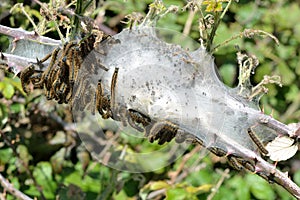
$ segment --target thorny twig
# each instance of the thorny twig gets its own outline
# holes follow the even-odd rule
[[[5,69],[9,71],[11,71],[16,75],[31,63],[36,62],[36,60],[23,57],[11,54],[4,53],[0,53],[0,69]]]
[[[0,174],[0,183],[3,188],[15,197],[21,200],[32,200],[32,198],[28,197],[28,196],[17,189],[6,179],[4,178],[2,174]]]
[[[42,36],[40,36],[36,33],[33,31],[26,31],[20,28],[11,28],[6,26],[0,25],[0,34],[3,34],[12,37],[16,40],[24,39],[28,40],[32,40],[46,45],[51,45],[56,46],[61,44],[61,41]]]
[[[53,46],[53,47],[61,45],[61,41],[60,40],[56,40],[48,37],[40,36],[36,33],[32,31],[26,31],[20,28],[12,28],[1,25],[0,26],[0,34],[6,35],[9,36],[13,38],[13,50],[17,44],[16,42],[20,40],[26,40],[31,41],[49,46]],[[4,53],[0,52],[0,68],[4,68],[9,70],[10,71],[11,71],[16,75],[31,63],[36,63],[37,61],[38,60],[24,57],[17,55],[12,54],[14,53]],[[51,52],[43,52],[44,54],[45,55]]]
[[[297,133],[299,130],[299,128],[295,130],[292,130],[290,127],[283,123],[275,119],[271,116],[266,115],[262,113],[260,118],[259,119],[258,123],[270,128],[274,130],[279,135],[284,135],[293,138],[300,138],[300,135],[297,135]]]
[[[273,165],[264,160],[263,158],[253,151],[248,149],[241,145],[237,142],[225,136],[224,135],[222,139],[227,142],[227,148],[238,149],[241,157],[246,160],[250,160],[255,161],[255,168],[254,172],[258,175],[265,179],[267,179],[270,183],[275,182],[280,185],[298,199],[300,199],[300,190],[299,186],[294,183],[287,175],[279,170]],[[286,125],[278,121],[273,118],[262,113],[259,119],[258,123],[259,123],[275,130],[276,130],[277,134],[281,134],[290,136],[294,134],[299,130],[292,130]]]

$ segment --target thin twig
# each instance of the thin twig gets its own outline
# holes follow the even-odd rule
[[[211,52],[211,50],[214,38],[216,34],[217,29],[221,21],[219,17],[219,13],[216,13],[215,17],[217,20],[212,29],[209,35],[208,41],[207,44],[207,48],[206,48],[208,52]]]
[[[20,28],[11,28],[6,26],[0,25],[0,34],[2,34],[18,39],[24,39],[36,41],[47,45],[52,45],[56,46],[61,44],[61,41],[42,36],[40,36],[33,31],[26,31]]]
[[[207,200],[212,200],[215,195],[224,181],[226,177],[227,178],[229,177],[229,173],[230,171],[228,168],[226,169],[222,172],[222,176],[221,177],[215,186],[215,187],[212,188],[212,191],[207,198]]]
[[[214,52],[221,46],[225,45],[234,40],[242,37],[242,33],[240,33],[238,34],[233,36],[227,39],[221,43],[220,43],[215,46],[214,47],[212,50],[212,52]]]
[[[191,28],[193,20],[197,11],[195,10],[190,10],[189,13],[188,19],[186,21],[183,32],[184,35],[189,35]]]
[[[291,194],[298,199],[300,199],[300,190],[299,186],[294,183],[288,176],[288,175],[282,172],[275,168],[275,166],[267,162],[260,157],[258,157],[256,167],[259,173],[258,175],[262,176],[264,178],[263,176],[266,175],[262,173],[269,173],[271,177],[272,175],[274,179],[269,181],[273,181],[280,185],[284,188]]]
[[[14,10],[18,10],[16,9],[20,8],[22,12],[30,22],[34,28],[35,31],[39,30],[38,29],[34,21],[25,10],[23,4],[24,3],[18,3],[14,5],[10,10],[11,14],[13,11]]]
[[[269,37],[274,40],[277,45],[279,45],[279,40],[273,35],[267,32],[261,30],[251,29],[245,29],[244,31],[239,33],[236,35],[235,35],[216,45],[214,47],[211,51],[212,52],[216,51],[218,48],[229,43],[230,42],[236,39],[243,38],[241,37],[251,38],[255,35],[264,35]]]
[[[220,20],[222,20],[228,10],[232,3],[232,0],[229,0],[229,1],[222,13],[221,18],[220,16]]]
[[[186,165],[186,163],[195,153],[199,152],[202,147],[201,145],[197,145],[193,150],[185,155],[184,156],[182,159],[182,160],[177,170],[173,172],[170,172],[169,175],[171,180],[170,181],[171,184],[175,184],[173,183],[178,182],[178,179],[177,181],[178,176],[182,170],[183,170]]]
[[[176,183],[179,183],[190,174],[194,172],[196,172],[206,168],[207,167],[206,163],[202,162],[202,159],[207,155],[207,151],[204,149],[201,151],[200,152],[199,157],[197,159],[191,166],[185,166],[185,169],[180,173],[176,179]]]
[[[14,187],[8,180],[4,178],[2,174],[0,174],[0,182],[1,186],[5,189],[11,194],[15,197],[21,200],[32,200],[32,198],[28,197],[28,196],[17,189],[15,188]]]
[[[6,137],[5,133],[0,130],[0,134],[4,141],[12,150],[14,155],[18,158],[20,162],[24,167],[26,171],[26,172],[32,180],[37,190],[39,191],[41,199],[43,200],[47,200],[46,199],[43,193],[42,189],[37,182],[35,178],[29,168],[20,157],[19,154],[16,149],[11,143],[7,137]]]
[[[207,50],[208,52],[212,52],[211,49],[215,35],[216,35],[216,30],[217,32],[218,27],[224,16],[228,10],[232,2],[232,0],[229,0],[228,4],[226,6],[221,15],[220,15],[217,11],[215,17],[217,20],[213,27],[211,32],[210,33],[207,46]]]

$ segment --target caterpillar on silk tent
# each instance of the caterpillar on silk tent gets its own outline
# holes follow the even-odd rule
[[[129,125],[138,131],[144,131],[151,142],[158,140],[160,145],[175,138],[177,142],[192,138],[209,149],[218,149],[217,154],[223,151],[241,158],[239,147],[245,147],[251,150],[259,149],[263,154],[268,154],[262,143],[276,137],[277,133],[264,126],[256,126],[255,135],[248,129],[258,122],[261,115],[257,102],[248,100],[237,94],[237,88],[229,88],[220,81],[212,57],[201,47],[193,51],[189,51],[178,45],[168,44],[159,38],[158,34],[161,30],[146,25],[125,30],[112,37],[101,35],[93,34],[77,44],[73,42],[65,44],[63,48],[56,48],[51,55],[47,55],[42,61],[52,58],[46,71],[39,74],[40,81],[33,81],[33,75],[38,72],[32,64],[20,74],[24,90],[31,80],[35,88],[44,88],[47,99],[54,99],[61,103],[71,103],[75,117],[86,108],[94,115],[96,110],[104,119],[111,118],[117,121],[121,121],[125,126]]]
[[[114,36],[92,34],[80,42],[67,44],[62,48],[57,48],[50,56],[46,56],[44,60],[51,58],[50,64],[44,73],[37,70],[39,63],[30,66],[21,73],[22,84],[25,89],[31,84],[36,88],[43,89],[48,99],[54,99],[61,103],[69,103],[76,123],[79,127],[89,123],[95,125],[98,121],[93,119],[98,116],[104,120],[113,120],[125,127],[130,127],[138,132],[142,132],[151,142],[158,141],[159,145],[174,140],[178,142],[189,141],[199,143],[218,156],[226,156],[233,167],[239,170],[244,168],[263,175],[273,181],[274,175],[264,171],[258,166],[266,163],[259,155],[261,151],[264,155],[273,151],[269,147],[264,145],[281,134],[271,123],[274,119],[263,114],[259,108],[257,99],[248,99],[238,93],[239,88],[230,88],[224,85],[220,80],[216,71],[213,57],[201,46],[195,50],[184,49],[179,45],[167,43],[158,36],[162,30],[146,25],[142,25],[131,29],[126,29]],[[100,144],[95,140],[88,144],[92,138],[79,134],[89,150],[96,155],[98,151],[93,150]],[[285,135],[289,134],[291,130],[286,130]],[[277,121],[277,126],[283,126]],[[145,171],[154,170],[145,168]],[[125,169],[131,171],[130,167]],[[252,126],[253,130],[249,131]],[[100,130],[96,128],[96,132]]]
[[[97,108],[104,119],[108,118],[107,113],[116,121],[122,121],[123,125],[130,126],[140,132],[144,132],[151,142],[158,140],[159,145],[171,141],[174,137],[178,141],[190,140],[194,139],[209,149],[218,149],[217,154],[224,151],[236,158],[242,158],[240,146],[253,150],[260,149],[264,153],[267,153],[261,143],[276,137],[277,133],[265,126],[257,125],[255,129],[257,137],[250,137],[254,134],[247,134],[249,128],[258,123],[262,113],[259,108],[257,102],[247,99],[237,94],[237,88],[228,88],[219,80],[212,57],[201,47],[193,51],[189,51],[178,45],[167,43],[159,38],[159,29],[149,26],[142,26],[124,30],[120,33],[103,41],[84,59],[78,75],[78,80],[89,79],[92,90],[82,90],[82,92],[97,94],[95,105],[89,105],[87,110]],[[97,73],[90,73],[90,65],[99,65]],[[78,117],[78,124],[83,116],[75,110],[73,114]],[[79,87],[82,83],[78,81],[75,86]],[[74,105],[81,104],[79,99]],[[106,66],[107,70],[103,70],[102,66]],[[99,63],[94,63],[97,57]],[[235,161],[240,159],[229,159]]]
[[[178,157],[186,151],[185,141],[201,144],[217,156],[226,157],[233,167],[238,170],[246,169],[265,178],[270,182],[274,181],[283,186],[295,196],[300,198],[300,189],[288,178],[265,160],[266,156],[275,161],[285,160],[296,153],[299,135],[293,135],[295,129],[287,127],[273,118],[262,113],[258,105],[259,98],[255,96],[261,92],[260,87],[246,88],[228,88],[219,78],[216,69],[213,56],[208,53],[204,47],[195,42],[187,41],[193,48],[188,48],[172,43],[176,41],[184,42],[183,35],[167,30],[155,28],[155,22],[159,17],[153,6],[139,27],[134,24],[130,27],[113,36],[109,36],[99,31],[91,32],[80,40],[67,42],[36,62],[29,65],[20,75],[23,90],[28,93],[33,89],[42,89],[48,100],[54,99],[59,103],[66,103],[70,105],[80,138],[94,158],[100,159],[110,154],[110,160],[105,158],[103,163],[115,168],[132,172],[148,172],[163,167],[162,163],[155,169],[157,163],[150,165],[153,158],[166,159],[170,163],[170,157]],[[113,145],[115,141],[101,141],[106,124],[115,132],[128,133],[132,136],[146,138],[151,142],[156,142],[163,147],[161,151],[136,154],[126,151],[126,146],[121,150]],[[246,55],[238,59],[239,65],[248,64],[256,61],[251,56],[252,62]],[[171,43],[166,42],[161,36],[174,37]],[[254,32],[246,30],[242,33],[251,37]],[[245,95],[251,89],[255,89],[250,97]],[[178,142],[168,148],[163,148],[174,141]],[[31,49],[19,47],[20,52],[24,53],[23,49]],[[47,65],[45,72],[40,70]],[[91,130],[92,134],[86,133]],[[103,151],[107,149],[112,151]]]

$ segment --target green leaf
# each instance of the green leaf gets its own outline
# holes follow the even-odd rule
[[[29,162],[31,159],[32,161],[32,156],[30,155],[26,146],[21,144],[19,145],[18,145],[16,150],[18,154],[19,155],[17,160],[16,161],[16,166],[18,167],[18,171],[21,172],[21,173],[26,171],[26,168],[28,168]]]
[[[138,194],[139,190],[139,182],[135,180],[131,180],[133,179],[126,181],[124,184],[123,189],[128,197],[133,197]]]
[[[269,183],[260,177],[254,174],[247,174],[246,177],[247,182],[250,187],[251,193],[258,199],[268,200],[272,200],[275,199],[275,195],[274,191]]]
[[[53,181],[52,174],[52,168],[49,162],[39,162],[35,168],[34,167],[33,175],[38,184],[40,185],[44,194],[47,199],[54,198],[55,196],[55,192],[57,188],[57,184]]]
[[[282,31],[282,29],[291,28],[298,24],[299,15],[300,15],[299,5],[296,3],[291,3],[289,4],[288,4],[279,9],[278,8],[278,12],[272,12],[273,15],[274,13],[272,20],[276,19],[277,23],[280,24],[279,29],[277,30]]]
[[[221,66],[220,70],[219,70],[222,77],[224,83],[229,86],[233,86],[233,84],[235,81],[235,76],[237,72],[236,71],[236,67],[232,64],[225,64]]]
[[[250,200],[250,187],[244,179],[240,176],[234,176],[228,181],[228,185],[235,189],[234,190],[236,195],[236,197],[237,199]]]
[[[293,180],[294,178],[295,183],[298,185],[300,185],[300,170],[298,170],[294,175]]]
[[[112,199],[118,200],[122,200],[126,199],[130,200],[132,198],[128,198],[128,197],[125,191],[123,190],[119,191],[121,192],[115,193],[114,194]],[[141,197],[140,195],[139,198],[139,199],[144,200],[146,200],[147,195],[146,193],[146,196]],[[133,197],[132,199],[134,199]]]
[[[234,46],[237,45],[241,44],[242,38],[240,37],[236,38],[233,40],[230,40],[233,37],[234,36],[239,35],[242,28],[240,25],[236,24],[231,25],[231,27],[228,27],[228,25],[221,23],[218,28],[216,32],[216,34],[213,43],[215,45],[223,44],[223,45],[222,45],[216,49],[216,54],[221,55],[227,56],[231,54],[231,53],[234,54],[236,53],[236,48],[235,50]],[[223,43],[227,40],[229,40],[231,41],[224,44]]]
[[[20,183],[18,177],[13,177],[10,179],[10,183],[13,184],[14,188],[19,189],[20,189]]]
[[[8,163],[13,156],[13,152],[11,148],[7,148],[3,149],[0,149],[0,165],[4,165]]]
[[[19,103],[15,103],[11,105],[10,108],[12,113],[20,113],[20,112],[25,110],[25,108],[24,104]]]
[[[285,85],[289,85],[295,80],[295,76],[296,76],[294,71],[293,71],[288,67],[286,63],[280,63],[277,67],[278,72],[276,73],[279,74],[280,74],[282,78],[282,84]]]
[[[13,96],[14,92],[14,87],[10,84],[4,81],[2,82],[0,82],[0,90],[5,98],[8,99],[9,99]]]
[[[10,84],[17,89],[23,93],[23,91],[20,79],[18,77],[12,78],[5,77],[4,80],[6,82]]]
[[[213,177],[211,172],[209,171],[211,170],[201,170],[197,172],[190,173],[186,180],[189,183],[193,185],[200,185],[209,184],[213,182]]]
[[[157,181],[152,183],[151,182],[150,189],[151,190],[158,190],[166,188],[168,188],[171,186],[165,181]]]
[[[204,0],[202,4],[204,5],[208,5],[206,6],[206,10],[204,11],[209,12],[221,12],[223,10],[222,6],[222,2],[208,0]]]
[[[95,177],[90,176],[89,174],[85,176],[84,175],[84,180],[82,177],[83,173],[81,164],[78,164],[74,167],[76,167],[76,171],[73,171],[73,172],[66,175],[63,174],[64,178],[64,182],[66,185],[73,184],[77,185],[79,187],[85,192],[93,192],[97,193],[99,192],[99,188],[101,188],[101,183],[103,183],[99,181],[99,176]]]
[[[289,92],[286,93],[285,97],[287,101],[296,101],[297,99],[298,94],[299,96],[299,88],[295,85],[291,85],[290,89],[289,87]]]
[[[280,197],[276,199],[285,200],[296,200],[296,198],[295,198],[286,190],[281,186],[277,185],[275,185],[276,193],[276,194]]]
[[[257,22],[261,20],[261,16],[265,13],[265,10],[263,9],[256,10],[255,15],[253,15],[254,9],[255,6],[253,4],[249,3],[247,4],[232,4],[231,8],[235,11],[236,15],[235,19],[240,23],[238,24],[243,24],[246,22],[248,22],[244,25],[247,27],[253,27]],[[249,16],[251,16],[251,20],[249,20]]]
[[[166,192],[166,200],[175,200],[173,199],[179,200],[183,200],[187,199],[188,194],[185,189],[181,188],[171,188],[173,189],[168,189]]]
[[[213,199],[214,200],[238,200],[239,198],[237,198],[234,190],[232,190],[229,188],[225,186],[226,187],[220,187]],[[242,198],[240,199],[244,200],[244,198]]]
[[[286,60],[297,55],[295,55],[294,47],[292,46],[287,46],[279,45],[281,46],[276,46],[276,50],[278,53],[279,56],[280,54],[280,59],[285,60]]]
[[[196,195],[197,194],[210,191],[210,190],[212,187],[212,185],[210,184],[206,184],[196,187],[192,186],[188,186],[186,187],[186,191],[190,194]]]

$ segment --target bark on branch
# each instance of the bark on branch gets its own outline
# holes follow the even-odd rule
[[[11,194],[15,197],[21,200],[33,200],[33,199],[29,197],[17,189],[15,188],[14,187],[8,180],[4,178],[2,174],[0,174],[0,182],[2,187]]]

